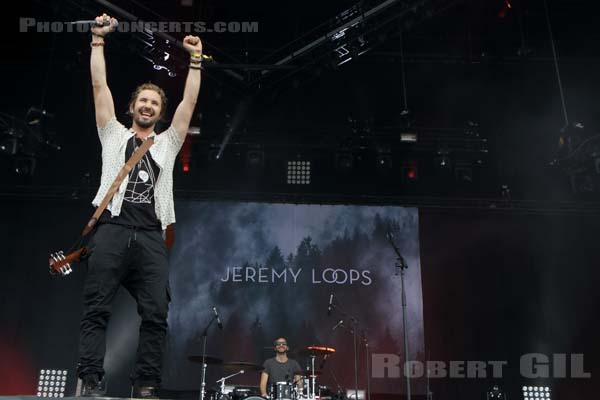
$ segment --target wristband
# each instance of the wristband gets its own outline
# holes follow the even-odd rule
[[[92,42],[90,43],[91,47],[102,47],[106,44],[103,42]]]

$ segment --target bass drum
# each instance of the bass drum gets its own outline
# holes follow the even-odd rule
[[[266,397],[258,396],[254,395],[252,396],[247,397],[243,400],[268,400],[268,398]]]

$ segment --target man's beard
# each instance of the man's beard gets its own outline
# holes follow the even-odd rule
[[[149,128],[155,125],[157,123],[156,122],[153,117],[146,121],[142,120],[142,119],[141,115],[137,115],[135,119],[136,124],[142,128]]]

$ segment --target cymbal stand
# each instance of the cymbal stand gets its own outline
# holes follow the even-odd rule
[[[316,381],[315,366],[315,361],[316,355],[312,354],[314,355],[310,355],[311,361],[311,370],[312,368],[310,379],[311,391],[308,395],[309,400],[310,399],[315,399],[316,397],[316,384],[315,386]]]
[[[214,315],[209,322],[205,328],[202,334],[203,343],[202,348],[203,348],[202,353],[202,377],[200,395],[199,399],[204,400],[205,395],[206,377],[206,370],[207,366],[205,358],[206,358],[206,345],[208,333],[210,327],[217,317],[218,316]]]
[[[352,324],[350,328],[346,328],[342,319],[333,329],[335,329],[339,326],[349,329],[353,337],[354,366],[354,381],[355,385],[354,388],[355,400],[359,400],[358,397],[358,362],[357,343],[357,339],[356,334],[358,326],[358,320],[354,317],[341,310],[339,306],[334,303],[332,303],[330,308],[334,309],[346,318],[350,320]]]

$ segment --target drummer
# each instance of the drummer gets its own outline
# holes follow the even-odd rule
[[[264,371],[261,374],[260,386],[261,396],[268,397],[267,388],[279,382],[295,383],[300,393],[303,385],[302,375],[295,374],[302,370],[298,362],[292,359],[288,358],[287,353],[289,349],[287,341],[284,337],[279,337],[274,341],[275,357],[267,359],[263,364]]]

